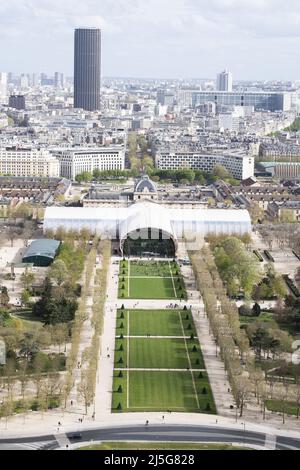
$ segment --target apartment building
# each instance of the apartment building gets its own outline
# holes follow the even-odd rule
[[[0,174],[7,175],[29,177],[29,176],[36,177],[59,177],[60,171],[60,165],[58,159],[52,155],[47,150],[41,149],[10,147],[5,148],[0,148]]]
[[[92,173],[96,169],[101,171],[110,170],[124,170],[125,166],[125,152],[124,147],[108,147],[90,148],[68,149],[59,149],[52,152],[60,160],[60,166],[61,176],[71,180],[75,180],[76,176],[84,172]]]
[[[156,164],[157,168],[166,170],[171,169],[180,169],[185,168],[198,169],[207,172],[212,172],[217,164],[225,167],[233,177],[239,180],[244,180],[254,176],[254,157],[250,156],[231,153],[229,154],[210,154],[201,152],[179,151],[165,151],[161,149],[156,153]]]

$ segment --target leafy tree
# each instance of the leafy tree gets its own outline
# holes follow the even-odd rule
[[[54,325],[60,323],[64,323],[72,321],[74,318],[77,307],[77,301],[63,297],[54,300],[52,292],[53,288],[50,279],[46,278],[43,291],[40,299],[33,307],[33,314],[38,317],[42,319],[46,325]]]
[[[256,302],[253,306],[252,311],[253,311],[253,315],[258,317],[259,316],[261,312],[261,308],[259,304],[257,303]]]
[[[7,308],[9,304],[10,299],[8,293],[7,287],[3,286],[2,286],[1,290],[0,299],[0,304],[2,308]]]
[[[35,279],[35,275],[30,271],[26,268],[25,272],[21,274],[21,281],[24,288],[24,289],[29,290],[30,290]]]
[[[9,321],[11,317],[9,311],[5,308],[1,308],[0,311],[0,327],[4,327]]]
[[[68,276],[68,271],[65,263],[62,259],[58,259],[54,261],[49,270],[49,275],[50,279],[54,280],[58,286],[61,286],[66,280]]]
[[[39,351],[39,347],[38,342],[36,336],[30,333],[25,333],[22,341],[20,346],[20,350],[19,352],[21,356],[25,357],[28,362],[30,358],[31,358]]]
[[[215,165],[213,172],[214,176],[218,177],[219,178],[224,180],[225,179],[230,177],[231,176],[227,169],[224,166],[220,165]]]
[[[82,172],[82,173],[77,175],[75,178],[75,179],[78,183],[82,183],[91,182],[93,178],[93,177],[92,173],[88,172]]]
[[[30,292],[28,290],[24,289],[21,294],[21,301],[23,305],[27,305],[29,303],[30,297]]]
[[[241,288],[245,293],[245,295],[249,297],[255,284],[259,281],[262,275],[259,262],[252,253],[247,252],[242,241],[235,237],[227,237],[214,249],[215,261],[221,276],[227,287],[228,293],[231,295],[236,295]]]

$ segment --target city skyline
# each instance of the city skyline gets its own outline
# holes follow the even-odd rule
[[[0,70],[14,73],[59,70],[70,76],[73,69],[73,29],[81,27],[100,27],[103,35],[103,76],[109,77],[164,78],[188,78],[215,77],[217,71],[227,68],[231,70],[236,80],[300,80],[300,72],[294,57],[300,43],[300,32],[298,26],[300,15],[300,5],[294,0],[288,0],[283,4],[277,0],[256,0],[239,2],[235,0],[173,0],[171,9],[169,0],[151,0],[147,2],[136,0],[132,2],[104,0],[100,5],[94,0],[89,0],[79,5],[73,0],[66,0],[62,3],[48,0],[11,1],[3,0],[0,5],[2,54],[0,64]]]

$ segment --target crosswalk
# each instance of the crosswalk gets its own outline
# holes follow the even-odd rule
[[[70,442],[66,434],[62,433],[55,435],[56,440],[59,446],[59,448],[64,449],[65,449],[70,446],[71,443]]]
[[[265,447],[266,449],[271,450],[276,450],[277,436],[270,434],[266,434]]]
[[[3,444],[5,443],[0,444],[0,451],[3,450],[22,450],[35,451],[51,449],[55,448],[57,445],[57,441],[55,440],[51,441],[47,440],[49,441],[26,442],[22,443],[15,443]]]

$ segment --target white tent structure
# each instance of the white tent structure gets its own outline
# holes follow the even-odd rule
[[[176,247],[178,239],[182,239],[188,234],[200,234],[204,236],[208,234],[243,234],[251,232],[251,220],[248,211],[244,210],[210,209],[168,209],[154,202],[137,202],[126,208],[92,208],[62,207],[47,207],[44,220],[44,231],[51,230],[55,231],[61,228],[65,230],[79,231],[86,228],[92,233],[102,234],[114,240],[120,240],[121,247],[128,235],[145,232],[149,233],[149,228],[164,234],[173,240]]]

